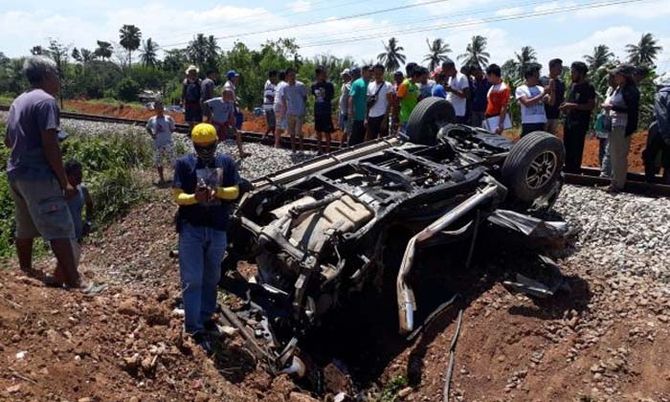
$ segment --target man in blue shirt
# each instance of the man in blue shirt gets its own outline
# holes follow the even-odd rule
[[[211,319],[217,308],[217,286],[221,276],[221,265],[227,245],[226,231],[230,213],[230,203],[239,196],[239,176],[233,159],[226,155],[216,154],[217,138],[216,128],[212,124],[202,123],[195,126],[191,134],[195,152],[178,159],[175,165],[173,188],[173,196],[179,207],[176,220],[179,237],[179,261],[185,317],[185,331],[193,336],[196,342],[209,352],[210,346],[206,331],[212,331],[217,328]]]

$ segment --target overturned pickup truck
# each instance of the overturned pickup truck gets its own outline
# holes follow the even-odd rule
[[[371,141],[311,160],[252,182],[253,188],[243,195],[233,215],[226,266],[231,267],[243,260],[255,263],[258,272],[245,280],[242,307],[234,312],[224,308],[224,318],[239,329],[257,356],[266,362],[272,371],[301,371],[301,363],[296,356],[298,339],[320,323],[325,314],[349,300],[351,294],[381,287],[369,286],[382,278],[392,278],[391,291],[398,303],[387,308],[396,309],[400,333],[410,333],[416,326],[414,314],[419,308],[409,279],[419,249],[459,241],[474,244],[473,239],[486,224],[512,227],[527,235],[547,223],[532,216],[551,208],[561,189],[561,170],[564,159],[563,145],[555,136],[541,132],[532,133],[515,143],[479,128],[450,123],[453,119],[453,109],[445,99],[429,98],[420,102],[412,114],[405,133],[399,137]],[[388,247],[398,247],[397,233],[404,233],[401,257],[389,262],[385,257]]]

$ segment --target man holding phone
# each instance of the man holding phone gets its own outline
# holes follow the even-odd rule
[[[177,229],[179,236],[179,261],[185,317],[185,330],[208,353],[211,349],[209,333],[217,329],[211,318],[217,308],[217,286],[221,276],[221,263],[224,257],[227,244],[226,230],[230,214],[231,204],[239,195],[239,177],[235,163],[230,156],[216,153],[217,141],[216,127],[207,123],[202,123],[195,126],[191,134],[195,152],[176,160],[173,187],[173,196],[179,207],[176,219]]]

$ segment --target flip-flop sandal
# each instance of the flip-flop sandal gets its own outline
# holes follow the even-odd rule
[[[104,284],[98,284],[92,283],[87,286],[87,287],[80,290],[81,293],[87,296],[93,296],[97,295],[101,293],[108,288],[108,285]]]

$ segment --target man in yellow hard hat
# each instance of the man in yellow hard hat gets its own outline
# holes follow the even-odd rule
[[[226,230],[230,213],[230,203],[239,196],[239,176],[233,159],[226,155],[216,153],[217,141],[216,127],[207,123],[200,123],[194,127],[191,133],[195,153],[186,155],[176,161],[173,185],[174,198],[179,207],[176,222],[179,235],[179,260],[185,317],[185,331],[193,336],[196,342],[209,352],[208,332],[217,328],[210,320],[216,309],[217,286],[221,275],[221,263],[224,257],[227,243]]]

